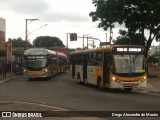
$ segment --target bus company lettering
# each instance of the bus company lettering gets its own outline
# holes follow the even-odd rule
[[[28,113],[28,117],[42,117],[41,113]]]
[[[12,117],[42,117],[41,113],[33,113],[29,112],[23,113],[12,112]]]

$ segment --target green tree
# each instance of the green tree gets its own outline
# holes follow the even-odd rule
[[[151,45],[152,41],[156,38],[157,41],[159,37],[160,39],[160,1],[158,0],[140,0],[142,1],[136,0],[93,0],[93,3],[96,8],[96,11],[92,12],[89,14],[92,19],[93,22],[98,21],[99,21],[98,27],[102,27],[105,31],[106,30],[111,27],[115,27],[114,26],[115,23],[124,24],[127,29],[128,29],[128,33],[130,37],[131,40],[134,40],[134,37],[137,32],[140,34],[141,34],[141,38],[143,43],[143,46],[146,46],[147,51],[148,51]],[[146,41],[144,31],[147,30],[149,35],[149,36]]]
[[[10,38],[7,40],[12,41],[12,46],[15,47],[25,47],[26,43],[23,39],[22,41],[22,38],[19,37],[17,38],[12,39]],[[28,41],[27,43],[28,47],[32,47],[32,46]]]
[[[36,47],[46,47],[44,48],[53,47],[60,47],[58,46],[64,47],[64,45],[62,41],[57,37],[44,36],[40,36],[38,37],[33,41],[33,45]]]
[[[149,56],[148,58],[148,62],[151,63],[156,63],[157,62],[158,64],[158,59],[154,56]]]
[[[125,30],[121,30],[120,28],[119,32],[120,36],[118,36],[115,43],[113,44],[120,45],[139,45],[143,46],[144,41],[142,40],[146,40],[146,38],[142,39],[143,37],[141,34],[137,33],[134,35],[134,39],[130,39],[130,37],[127,31]]]

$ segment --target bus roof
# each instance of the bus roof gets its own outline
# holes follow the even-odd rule
[[[67,55],[61,52],[57,52],[58,55],[64,57],[68,58],[67,57]]]
[[[134,47],[141,47],[142,48],[143,47],[144,49],[144,46],[134,45],[109,45],[111,46],[101,47],[103,48],[89,49],[76,51],[69,53],[71,54],[84,53],[93,52],[98,51],[96,52],[101,51],[108,51],[106,50],[111,51],[114,49],[112,48],[123,47],[127,47],[125,48]]]
[[[33,48],[26,50],[24,53],[24,55],[43,55],[52,54],[56,54],[56,52],[48,49],[40,48]]]

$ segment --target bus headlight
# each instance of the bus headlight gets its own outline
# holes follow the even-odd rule
[[[116,78],[114,77],[112,77],[112,80],[116,80]]]
[[[146,80],[146,76],[145,75],[144,80]]]
[[[43,69],[42,73],[43,72],[44,73],[48,72],[48,69]]]
[[[26,69],[24,69],[23,72],[26,73],[29,71]]]

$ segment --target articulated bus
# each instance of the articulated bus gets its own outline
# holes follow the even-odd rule
[[[147,68],[146,51],[145,47],[141,46],[135,46],[131,45],[127,46],[123,45],[110,45],[110,46],[102,48],[90,49],[78,51],[71,52],[70,55],[70,60],[71,66],[70,66],[72,73],[72,77],[77,80],[81,83],[87,83],[95,85],[97,85],[99,89],[108,88],[121,88],[127,91],[131,91],[134,88],[140,88],[144,87],[145,88],[147,84]]]
[[[42,48],[32,48],[34,49],[29,49],[24,52],[24,60],[23,64],[24,68],[24,76],[29,77],[29,79],[37,78],[41,77],[48,78],[53,76],[57,74],[65,71],[67,67],[67,56],[64,54],[63,53],[50,50]]]

